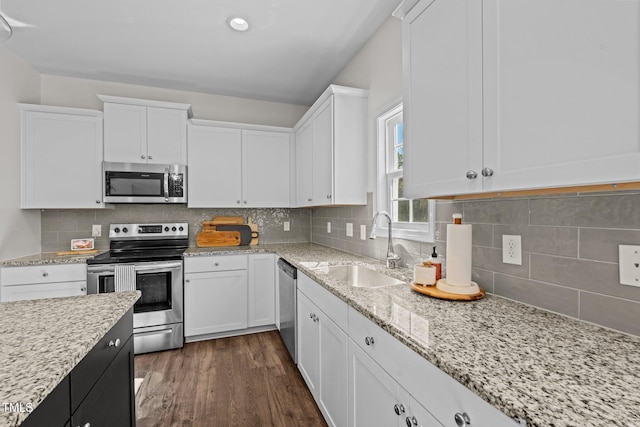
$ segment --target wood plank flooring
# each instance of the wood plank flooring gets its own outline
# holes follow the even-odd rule
[[[135,356],[135,376],[144,380],[136,396],[136,415],[138,427],[160,427],[273,426],[327,426],[297,368],[293,363],[277,331],[261,333],[185,344],[184,349],[145,354]]]

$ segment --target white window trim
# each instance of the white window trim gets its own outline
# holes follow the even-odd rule
[[[374,199],[374,206],[377,211],[386,211],[390,212],[388,188],[387,183],[387,167],[389,160],[389,152],[386,141],[387,135],[387,121],[393,116],[403,109],[402,99],[386,107],[377,117],[375,125],[375,130],[377,149],[377,165],[376,172],[377,190]],[[429,200],[429,219],[427,225],[421,225],[413,223],[397,222],[393,222],[393,237],[422,242],[435,242],[435,200]],[[386,230],[386,221],[379,220],[378,225],[379,229]]]

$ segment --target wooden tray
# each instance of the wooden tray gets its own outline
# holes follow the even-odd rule
[[[76,255],[93,254],[98,253],[98,249],[94,249],[90,250],[86,250],[70,251],[64,251],[58,252],[55,254],[59,256],[72,255]]]
[[[196,243],[197,247],[210,247],[233,246],[240,246],[240,232],[236,231],[203,231],[196,234]]]
[[[477,300],[481,298],[485,295],[485,290],[481,287],[479,287],[480,291],[479,293],[469,295],[457,294],[449,293],[441,290],[436,287],[436,285],[429,286],[425,286],[417,284],[414,281],[412,284],[412,289],[417,292],[422,294],[436,298],[448,300],[459,301],[468,301]]]

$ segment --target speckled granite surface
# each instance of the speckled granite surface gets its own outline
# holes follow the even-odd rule
[[[60,256],[55,253],[42,253],[8,260],[0,261],[0,267],[12,267],[36,265],[57,264],[62,264],[85,263],[87,259],[91,258],[99,254],[100,252],[96,253],[90,254],[84,254],[64,255]]]
[[[607,426],[640,427],[640,338],[626,335],[490,295],[478,301],[468,302],[452,302],[433,299],[411,291],[412,270],[405,269],[389,270],[380,262],[313,244],[271,244],[254,247],[211,248],[192,248],[184,256],[197,256],[273,252],[281,256],[425,358],[498,409],[510,416],[526,419],[529,426]],[[330,278],[322,272],[322,266],[345,263],[362,264],[403,280],[408,284],[375,289],[354,288]]]
[[[43,400],[129,309],[139,297],[139,292],[123,292],[121,293],[0,303],[0,386],[0,403],[31,404],[35,409]],[[0,408],[0,426],[18,426],[29,414],[5,411],[2,404]]]

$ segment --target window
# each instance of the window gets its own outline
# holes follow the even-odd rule
[[[403,189],[404,144],[403,123],[403,108],[402,103],[398,103],[379,116],[377,120],[378,150],[378,185],[377,210],[385,210],[389,212],[394,222],[394,236],[412,240],[427,241],[433,241],[434,218],[435,202],[425,199],[410,199],[405,197]]]

